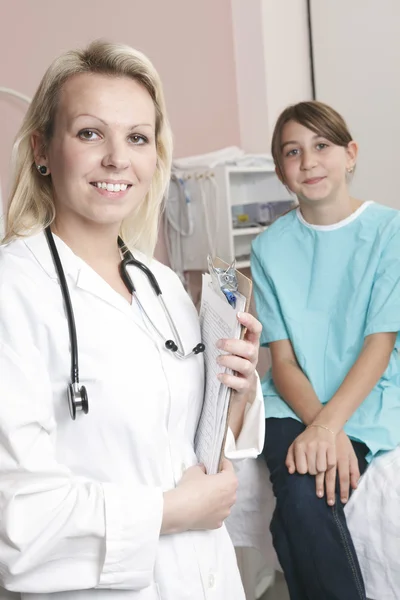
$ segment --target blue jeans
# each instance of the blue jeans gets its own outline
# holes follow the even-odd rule
[[[290,475],[285,465],[285,461],[288,449],[297,436],[305,429],[304,424],[292,418],[267,418],[266,423],[266,438],[263,452],[270,472],[270,476],[277,505],[270,526],[274,545],[288,585],[291,600],[366,600],[365,589],[355,549],[346,522],[343,506],[340,500],[338,483],[336,487],[336,501],[334,507],[328,506],[325,496],[321,499],[316,496],[315,476],[295,474]],[[361,474],[365,471],[367,464],[365,457],[369,449],[362,443],[352,442],[359,464]]]

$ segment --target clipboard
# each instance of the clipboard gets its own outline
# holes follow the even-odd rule
[[[244,296],[246,300],[245,305],[245,312],[249,311],[252,293],[252,280],[236,269],[235,272],[238,284],[238,292]],[[225,429],[218,465],[218,473],[221,469],[222,461],[224,457],[224,450],[226,442],[230,413],[231,414],[232,401],[235,391],[231,389],[230,391],[229,398]],[[223,268],[227,269],[230,265],[218,257],[213,260],[213,265],[218,268]],[[241,325],[241,333],[239,339],[243,339],[247,329]]]

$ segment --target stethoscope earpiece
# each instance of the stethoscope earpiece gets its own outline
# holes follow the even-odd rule
[[[178,348],[177,344],[172,340],[167,340],[165,343],[165,348],[173,352],[177,352]]]
[[[85,386],[78,387],[77,383],[70,383],[67,390],[68,396],[68,401],[69,409],[72,420],[76,420],[76,412],[83,412],[84,414],[88,414],[89,409],[87,392]]]
[[[193,353],[196,355],[205,351],[205,345],[202,343],[198,343],[193,349]]]

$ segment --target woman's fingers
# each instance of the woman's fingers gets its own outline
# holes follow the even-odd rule
[[[219,349],[225,352],[229,355],[233,355],[247,360],[256,365],[258,358],[258,347],[248,341],[244,340],[236,339],[222,339],[218,341],[217,346]],[[222,358],[223,354],[219,357]]]
[[[245,377],[249,377],[254,373],[255,367],[250,361],[240,357],[229,354],[230,355],[220,355],[217,360],[217,363],[221,366],[228,368],[237,373]]]
[[[258,348],[261,334],[262,330],[262,325],[254,316],[249,313],[244,312],[240,312],[237,316],[239,321],[246,329],[245,340],[257,346]]]

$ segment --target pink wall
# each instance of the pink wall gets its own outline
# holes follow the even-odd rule
[[[100,37],[129,44],[145,52],[155,64],[163,80],[175,141],[175,156],[184,156],[206,152],[230,145],[240,145],[240,141],[233,44],[231,4],[230,0],[114,0],[69,0],[64,2],[51,0],[0,0],[0,21],[1,25],[0,46],[0,86],[10,87],[31,97],[50,61],[64,50],[87,44],[91,40]],[[0,180],[4,198],[7,189],[9,162],[13,139],[25,110],[25,104],[0,94]]]

